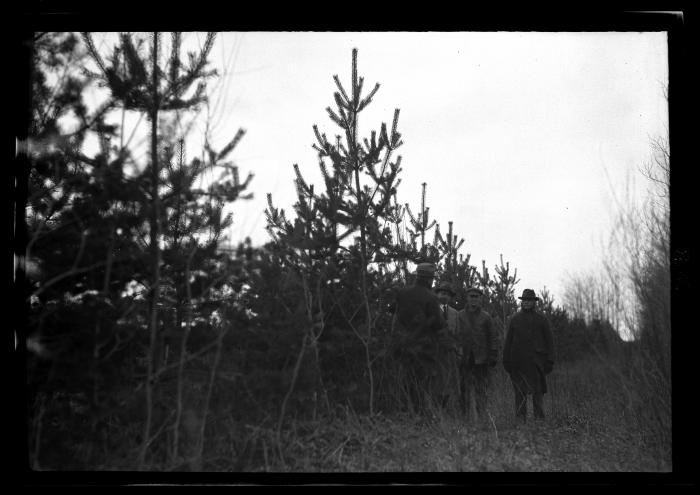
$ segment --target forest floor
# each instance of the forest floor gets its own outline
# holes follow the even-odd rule
[[[307,472],[667,472],[671,468],[661,455],[642,445],[643,440],[626,429],[614,428],[576,416],[551,418],[521,424],[514,421],[488,421],[476,425],[445,417],[428,421],[402,417],[389,418],[379,415],[371,419],[367,417],[355,417],[350,420],[322,425],[310,423],[297,428],[295,441],[285,456],[287,462],[284,467],[277,465],[260,466],[261,470]]]
[[[270,432],[260,449],[248,458],[244,471],[291,472],[578,472],[671,472],[670,424],[664,424],[656,417],[648,418],[649,411],[656,411],[654,404],[642,401],[642,407],[631,407],[630,390],[612,383],[610,370],[587,363],[561,367],[549,377],[549,393],[545,395],[545,420],[537,421],[529,417],[525,425],[516,421],[513,412],[511,384],[504,372],[497,372],[492,378],[489,395],[488,416],[484,421],[470,422],[455,414],[439,411],[429,417],[407,414],[376,414],[372,417],[345,408],[330,419],[291,423],[283,433],[282,450],[270,447],[275,443]]]

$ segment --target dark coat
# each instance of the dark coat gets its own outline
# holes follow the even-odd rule
[[[446,332],[446,324],[439,306],[439,301],[428,285],[422,285],[418,280],[415,285],[401,289],[396,293],[396,310],[394,320],[394,331],[396,335],[398,346],[398,356],[412,375],[412,380],[423,390],[437,397],[443,394],[446,384],[445,356],[447,351],[442,341]]]
[[[396,296],[396,322],[402,326],[408,333],[422,336],[427,335],[437,335],[438,331],[446,325],[445,321],[440,310],[439,300],[429,287],[417,284],[399,290]]]
[[[545,316],[534,310],[531,311],[519,311],[511,318],[508,324],[503,353],[503,363],[505,368],[509,373],[515,385],[523,388],[528,393],[547,393],[546,376],[554,362],[554,349],[553,338],[549,322]]]
[[[472,351],[474,355],[474,363],[479,365],[488,363],[490,361],[496,362],[498,355],[499,343],[499,339],[497,331],[489,314],[482,310],[473,313],[464,309],[459,312],[458,325],[458,336],[461,346],[461,353],[464,360],[468,359]]]

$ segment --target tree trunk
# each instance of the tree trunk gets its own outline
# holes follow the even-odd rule
[[[138,469],[143,470],[150,441],[153,411],[153,390],[155,383],[151,383],[154,377],[155,351],[157,337],[158,315],[157,307],[159,298],[160,272],[160,248],[158,243],[160,239],[159,208],[159,194],[158,190],[159,180],[157,136],[158,104],[158,33],[154,33],[153,48],[152,88],[153,104],[150,114],[151,126],[151,154],[152,168],[151,180],[152,210],[150,225],[150,242],[152,254],[153,274],[151,293],[150,324],[150,339],[147,357],[147,374],[145,387],[146,401],[146,418],[144,424],[142,443],[138,459]]]

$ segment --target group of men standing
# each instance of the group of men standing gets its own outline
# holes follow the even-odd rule
[[[436,266],[430,263],[422,263],[417,266],[414,285],[399,290],[396,298],[395,327],[421,344],[433,359],[428,361],[428,365],[416,363],[414,367],[421,370],[410,375],[413,379],[411,393],[412,400],[423,404],[427,402],[444,407],[455,398],[461,412],[469,418],[473,415],[472,404],[479,419],[485,419],[490,371],[497,366],[501,341],[500,334],[490,315],[482,309],[483,291],[476,287],[466,288],[465,308],[459,311],[450,305],[457,293],[449,282],[440,283],[432,290]],[[535,309],[538,298],[533,290],[525,289],[521,297],[521,309],[507,322],[502,355],[503,366],[510,376],[514,393],[516,417],[525,422],[527,415],[527,397],[532,396],[533,411],[536,418],[544,418],[543,394],[547,392],[546,375],[552,371],[554,360],[553,336],[547,318]]]

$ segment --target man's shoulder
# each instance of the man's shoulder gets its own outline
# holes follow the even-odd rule
[[[522,318],[523,314],[524,313],[520,310],[518,310],[510,317],[510,321],[515,321]]]
[[[533,309],[531,312],[534,318],[541,320],[547,320],[547,319],[546,315],[542,312],[536,309]]]
[[[492,320],[493,318],[491,314],[486,311],[482,309],[481,309],[480,313],[482,318],[486,320]]]
[[[409,285],[411,286],[406,286],[398,288],[396,291],[397,298],[399,296],[403,296],[417,293],[418,291],[419,286],[413,285]]]
[[[420,285],[413,285],[407,287],[401,288],[397,293],[398,296],[412,296],[416,297],[425,298],[437,301],[437,296],[429,289]]]
[[[542,323],[548,324],[550,323],[549,320],[548,316],[542,312],[537,311],[536,314],[538,316]]]

